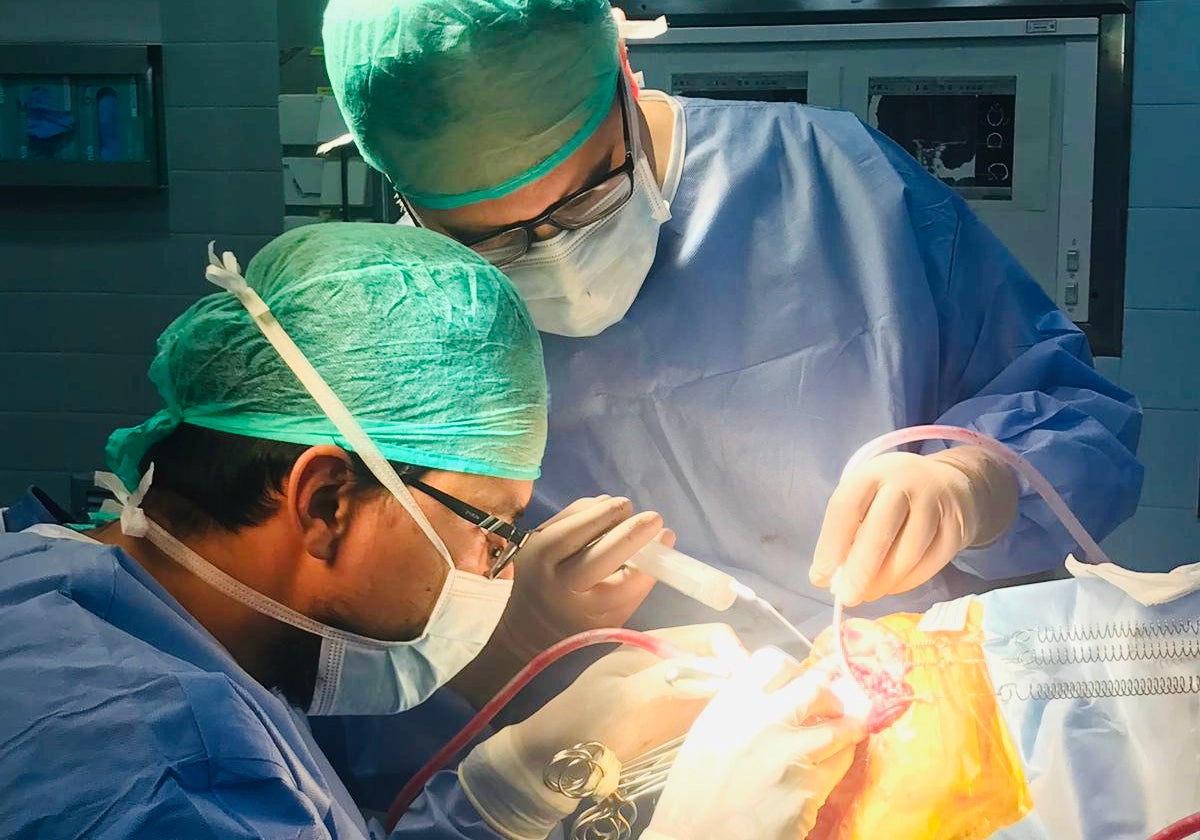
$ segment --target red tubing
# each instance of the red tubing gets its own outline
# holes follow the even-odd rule
[[[1200,832],[1200,811],[1182,819],[1153,835],[1149,840],[1182,840]]]
[[[430,779],[447,764],[488,725],[507,703],[535,677],[554,662],[571,653],[590,645],[619,643],[639,647],[665,659],[685,655],[682,651],[656,636],[622,628],[607,628],[587,631],[569,637],[538,654],[511,679],[468,723],[457,735],[453,738],[403,787],[394,800],[387,814],[385,824],[386,830],[390,833],[411,804],[420,794]]]

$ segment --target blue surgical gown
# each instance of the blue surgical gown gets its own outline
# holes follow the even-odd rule
[[[311,736],[304,715],[253,680],[198,623],[129,556],[117,548],[29,534],[0,534],[0,792],[0,835],[11,840],[88,837],[93,838],[381,838],[385,833],[375,824],[367,826]],[[452,771],[436,776],[390,837],[476,840],[496,838],[465,797]]]
[[[605,492],[629,495],[639,508],[660,510],[685,551],[723,567],[773,602],[794,621],[815,630],[829,622],[828,594],[809,585],[807,571],[829,497],[854,449],[883,432],[933,421],[979,430],[1023,454],[1053,483],[1092,534],[1100,539],[1136,509],[1143,472],[1135,457],[1141,414],[1136,399],[1095,372],[1086,339],[955,193],[922,170],[910,155],[848,113],[795,105],[684,99],[685,151],[681,177],[649,276],[625,319],[592,338],[543,337],[551,394],[548,449],[532,513],[545,516],[582,496]],[[974,588],[984,579],[1014,578],[1059,566],[1073,544],[1042,502],[1024,487],[1018,522],[994,545],[961,553],[954,569],[915,593],[880,605],[879,612],[923,608],[940,599]],[[650,624],[710,618],[658,589],[635,623]]]

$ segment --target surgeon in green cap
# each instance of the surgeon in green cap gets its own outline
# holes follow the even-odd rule
[[[430,231],[376,224],[328,224],[301,228],[271,241],[243,273],[233,255],[212,256],[206,275],[224,290],[198,301],[161,335],[150,373],[165,406],[142,424],[113,433],[107,450],[112,470],[95,478],[112,496],[108,525],[71,529],[50,514],[17,528],[14,508],[1,512],[0,566],[0,826],[14,838],[441,838],[541,838],[578,804],[545,784],[542,775],[558,751],[596,740],[624,761],[687,731],[713,690],[668,678],[679,663],[630,648],[608,654],[543,709],[480,743],[461,764],[435,775],[393,829],[366,821],[308,727],[321,717],[391,715],[417,707],[492,644],[515,647],[500,618],[509,615],[540,645],[537,620],[562,633],[564,613],[580,626],[608,623],[603,613],[589,613],[588,588],[611,577],[637,547],[662,531],[657,516],[630,519],[614,503],[583,504],[533,535],[519,523],[545,448],[547,395],[538,335],[518,294],[499,272],[468,249]],[[680,655],[711,655],[723,648],[733,669],[724,708],[761,686],[755,730],[721,748],[709,730],[672,795],[677,815],[660,836],[691,839],[689,792],[704,794],[699,774],[716,754],[723,766],[765,768],[779,778],[797,757],[837,758],[807,776],[825,794],[844,770],[858,726],[848,718],[829,723],[830,692],[808,684],[776,696],[765,687],[786,675],[781,656],[747,663],[728,627],[701,624],[662,633]],[[743,747],[772,725],[797,734],[772,765]],[[552,607],[512,596],[514,572],[541,594],[564,602]],[[416,724],[392,748],[401,753],[422,736]],[[796,727],[811,706],[822,723]]]
[[[1036,465],[1098,539],[1135,511],[1143,473],[1135,456],[1142,413],[1135,397],[1095,372],[1086,338],[953,188],[927,172],[906,150],[849,112],[786,101],[761,102],[682,97],[640,87],[623,58],[622,25],[606,0],[329,0],[324,17],[324,49],[331,85],[359,149],[394,187],[410,222],[448,234],[501,268],[521,293],[540,332],[551,391],[547,456],[530,511],[542,518],[580,496],[605,491],[627,493],[638,507],[657,509],[679,534],[680,548],[736,576],[806,632],[825,626],[833,599],[877,614],[915,610],[1005,581],[1052,573],[1077,546],[1043,501],[988,449],[932,441],[843,469],[861,444],[895,429],[934,423],[969,429],[998,440]],[[681,623],[699,619],[698,606],[659,587],[634,621]],[[1003,173],[991,173],[987,189],[1012,189]],[[699,61],[679,39],[666,52]]]

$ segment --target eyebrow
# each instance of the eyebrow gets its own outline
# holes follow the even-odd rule
[[[437,232],[444,233],[455,239],[462,240],[473,240],[498,232],[505,228],[483,227],[469,224],[463,225],[448,225],[438,222],[434,228]]]
[[[489,495],[478,502],[473,501],[469,503],[483,511],[515,523],[526,513],[527,505],[517,503],[515,507],[510,499],[506,499],[502,497],[493,497]]]
[[[612,161],[619,148],[622,153],[622,163],[615,168],[620,168],[624,161],[625,142],[623,136],[608,150],[608,154],[597,163],[587,174],[583,182],[573,192],[583,189],[585,185],[595,186],[606,176],[614,171]]]
[[[624,163],[625,142],[624,134],[592,168],[579,183],[554,202],[550,206],[566,197],[587,187],[595,186]],[[507,224],[498,226],[479,227],[472,225],[457,226],[452,230],[446,229],[454,238],[474,240],[500,233],[527,220],[516,220]],[[622,151],[622,162],[613,167],[612,161],[618,150]]]

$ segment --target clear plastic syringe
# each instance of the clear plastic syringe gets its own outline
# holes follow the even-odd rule
[[[812,642],[783,617],[772,605],[732,576],[701,561],[655,541],[650,543],[625,565],[643,572],[698,602],[720,612],[728,610],[740,599],[767,614],[790,634],[811,649]]]
[[[625,565],[640,571],[673,588],[685,595],[717,611],[726,611],[734,604],[743,587],[730,575],[698,560],[653,540]]]

